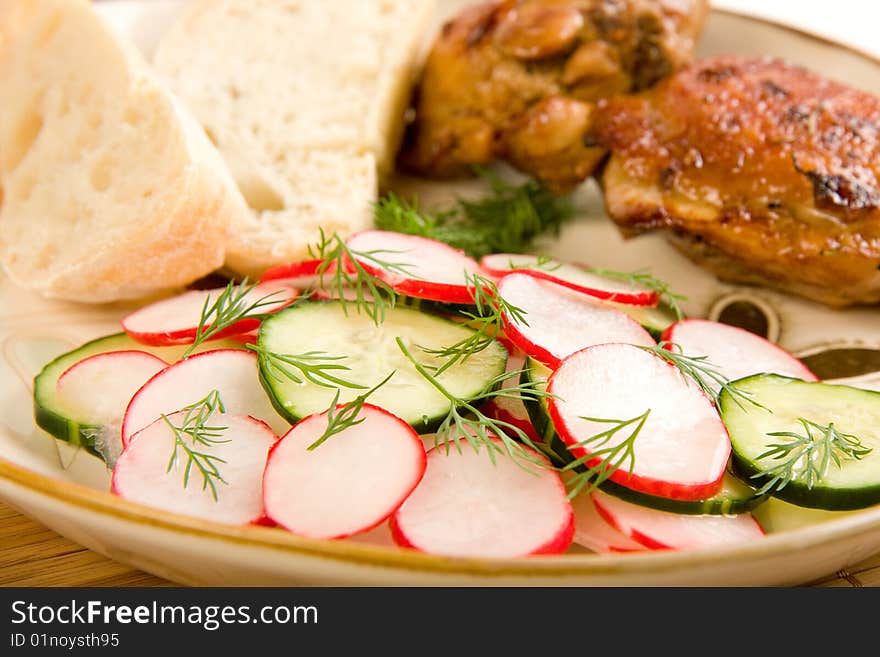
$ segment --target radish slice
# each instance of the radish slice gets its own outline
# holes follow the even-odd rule
[[[309,287],[315,281],[318,270],[323,261],[324,260],[318,259],[290,263],[276,266],[269,269],[264,272],[260,280],[262,284],[271,281],[284,281],[286,284],[299,289],[303,289]]]
[[[229,524],[246,524],[258,522],[263,516],[262,491],[262,476],[269,451],[277,438],[268,426],[253,418],[217,413],[208,419],[209,426],[224,427],[215,444],[194,446],[197,451],[223,460],[214,462],[224,481],[213,479],[217,495],[216,501],[209,488],[204,488],[201,474],[195,465],[191,467],[186,486],[185,473],[189,460],[185,451],[177,445],[174,432],[167,422],[177,426],[182,426],[184,413],[168,415],[168,422],[161,418],[135,435],[116,463],[112,479],[112,492],[126,499],[153,507]],[[177,446],[177,455],[171,468],[168,467]]]
[[[543,260],[533,255],[521,254],[490,254],[481,259],[480,264],[487,272],[499,278],[514,271],[556,283],[595,298],[631,305],[654,306],[659,302],[659,296],[656,291],[643,286],[593,273],[587,268],[554,260]]]
[[[694,319],[684,319],[672,325],[662,335],[660,339],[678,344],[684,353],[690,356],[706,356],[709,363],[728,379],[732,381],[743,377],[761,373],[778,374],[810,381],[820,380],[802,362],[775,344],[746,330],[710,320]],[[711,380],[710,384],[717,393],[721,385]]]
[[[194,290],[147,305],[122,319],[122,327],[132,338],[144,344],[157,346],[192,343],[197,334],[199,322],[204,308],[210,307],[226,288],[217,288],[206,290]],[[244,296],[241,302],[243,309],[263,299],[269,302],[257,311],[261,314],[273,313],[294,302],[298,293],[296,289],[280,282],[270,282],[255,286]],[[250,318],[241,320],[212,336],[211,340],[246,333],[257,328],[261,319]]]
[[[466,285],[466,275],[486,275],[477,262],[460,251],[442,242],[426,238],[386,231],[370,230],[355,234],[346,241],[349,248],[362,254],[373,255],[379,260],[401,266],[404,271],[394,271],[382,267],[367,257],[358,258],[358,262],[366,270],[384,281],[400,294],[413,297],[449,303],[473,304],[472,288]]]
[[[764,532],[757,520],[749,513],[732,516],[707,515],[703,516],[679,514],[651,509],[624,501],[596,490],[592,495],[598,512],[619,531],[646,547],[653,549],[681,549],[719,547],[752,541],[764,537]]]
[[[464,444],[461,451],[443,446],[429,450],[427,470],[422,482],[391,518],[392,535],[399,545],[434,554],[467,557],[513,557],[564,552],[571,543],[574,527],[573,513],[560,477],[556,472],[533,465],[517,463],[503,453],[496,454],[494,464],[485,450],[478,452]]]
[[[359,415],[362,421],[334,435],[312,450],[308,448],[322,436],[328,424],[327,413],[316,414],[303,419],[285,435],[272,450],[264,475],[264,499],[266,515],[278,525],[298,535],[316,538],[342,538],[372,529],[388,518],[415,488],[425,472],[426,456],[419,436],[407,423],[381,408],[365,404]]]
[[[488,402],[484,411],[488,416],[513,425],[517,427],[528,435],[532,440],[536,441],[540,439],[529,418],[528,412],[522,400],[515,397],[494,397]],[[526,355],[517,350],[511,353],[508,359],[506,371],[509,373],[523,370]],[[505,379],[501,386],[502,390],[519,386],[519,377],[515,376]]]
[[[573,542],[598,553],[643,551],[647,548],[619,531],[602,517],[596,508],[590,493],[577,495],[572,501],[573,510],[575,515],[575,529]]]
[[[613,428],[613,424],[583,419],[587,417],[621,421],[635,418],[650,410],[641,430],[633,441],[634,463],[627,461],[609,476],[616,483],[648,494],[682,500],[698,500],[710,497],[719,491],[731,448],[727,432],[712,402],[694,385],[690,385],[677,369],[659,357],[631,345],[606,344],[588,348],[568,357],[550,377],[548,409],[555,429],[576,457],[588,456],[597,448],[590,445],[578,446],[582,441]],[[635,422],[609,437],[603,448],[619,445],[631,436],[637,426]],[[591,467],[601,461],[600,456],[586,462]]]
[[[162,359],[142,351],[126,350],[99,354],[84,359],[73,365],[60,376],[57,382],[58,399],[63,408],[71,410],[71,416],[80,418],[88,424],[101,427],[95,438],[95,449],[101,454],[108,466],[112,467],[122,450],[121,427],[125,410],[133,396],[146,381],[168,366]]]
[[[149,380],[136,393],[127,407],[123,421],[122,438],[123,445],[127,446],[133,435],[165,414],[172,413],[204,398],[213,390],[217,390],[227,413],[251,416],[266,422],[277,433],[284,433],[291,426],[276,413],[259,381],[257,358],[254,352],[239,350],[216,350],[204,352],[191,356],[168,367]]]
[[[261,278],[261,283],[278,282],[303,291],[315,294],[320,291],[322,284],[328,287],[336,271],[336,262],[330,262],[323,272],[318,273],[323,260],[319,259],[304,261],[277,266],[266,271]]]
[[[507,335],[509,339],[525,353],[554,368],[567,356],[586,347],[606,343],[626,343],[649,346],[655,345],[655,341],[643,327],[625,313],[562,286],[524,274],[514,273],[503,277],[498,285],[499,294],[506,302],[524,311],[524,323],[508,317]]]

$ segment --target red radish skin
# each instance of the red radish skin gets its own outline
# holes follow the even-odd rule
[[[656,345],[650,334],[637,322],[623,312],[564,287],[523,274],[515,273],[503,277],[497,287],[503,300],[524,311],[525,324],[509,317],[506,331],[508,339],[520,350],[552,368],[557,368],[565,357],[586,347],[607,343],[627,343],[648,346]]]
[[[490,254],[481,259],[480,266],[495,277],[502,277],[513,272],[521,273],[564,286],[594,298],[627,305],[654,306],[659,302],[659,296],[656,291],[644,287],[590,272],[587,268],[579,265],[552,260],[542,264],[535,256],[523,254]]]
[[[598,512],[602,517],[619,531],[649,549],[681,549],[714,548],[758,540],[765,535],[761,526],[751,514],[739,514],[732,516],[704,515],[703,516],[680,514],[651,509],[623,501],[610,495],[596,491],[591,493]]]
[[[206,290],[192,290],[145,306],[122,319],[122,328],[134,339],[143,344],[155,346],[191,344],[197,336],[199,321],[207,299],[208,307],[219,297],[225,288]],[[273,303],[259,308],[261,314],[273,313],[293,303],[299,293],[296,289],[279,282],[270,282],[255,286],[245,297],[244,304],[249,305],[265,297]],[[248,318],[237,322],[212,336],[210,340],[245,334],[258,328],[261,320],[257,318]]]
[[[383,268],[366,258],[358,259],[359,264],[368,272],[384,281],[400,294],[417,298],[449,303],[473,304],[473,288],[466,285],[466,274],[486,276],[485,272],[474,259],[442,242],[426,238],[386,231],[369,230],[358,233],[349,238],[346,243],[352,250],[362,253],[373,252],[378,259],[392,263],[404,265],[409,276]]]
[[[365,404],[359,416],[363,421],[332,436],[313,450],[308,449],[325,431],[328,421],[326,412],[305,417],[284,436],[272,450],[264,475],[264,503],[267,517],[278,525],[297,535],[315,538],[332,539],[343,538],[368,531],[387,520],[417,486],[425,471],[426,455],[418,434],[404,421],[381,408]]]
[[[526,470],[503,453],[496,454],[494,465],[484,447],[478,454],[462,440],[462,451],[442,446],[429,450],[427,470],[421,484],[392,516],[390,525],[393,538],[398,545],[427,553],[458,557],[505,558],[562,553],[570,546],[574,530],[574,515],[561,480],[555,471],[525,464]],[[534,452],[528,450],[535,458],[542,459]],[[500,448],[500,441],[493,439]]]
[[[534,441],[540,440],[529,418],[527,410],[522,400],[508,397],[494,397],[486,405],[484,412],[490,417],[516,426]],[[525,354],[517,350],[510,353],[506,369],[507,373],[523,370],[525,362]],[[501,386],[502,390],[516,387],[519,383],[519,376],[515,376],[505,380]]]
[[[264,517],[262,498],[262,476],[268,454],[277,437],[266,424],[253,418],[217,413],[209,419],[210,425],[226,427],[218,439],[224,441],[208,447],[199,444],[198,451],[222,458],[226,463],[216,463],[225,483],[216,480],[217,501],[209,490],[202,490],[202,475],[193,467],[190,473],[188,484],[184,487],[184,473],[188,460],[186,453],[180,448],[174,465],[169,472],[168,467],[175,445],[174,433],[162,417],[136,434],[121,455],[114,468],[111,486],[112,493],[131,501],[177,513],[195,516],[207,520],[236,525],[261,524]],[[168,421],[177,426],[182,425],[184,413],[168,415]]]
[[[820,380],[802,362],[780,347],[766,339],[740,328],[713,321],[700,319],[684,319],[670,326],[661,336],[662,340],[678,344],[684,353],[690,356],[706,356],[708,361],[723,375],[731,381],[754,374],[765,373],[779,374],[809,381]],[[720,386],[714,382],[710,382],[716,392]]]
[[[121,430],[125,410],[134,394],[142,387],[145,382],[167,367],[168,363],[152,354],[135,350],[123,350],[95,355],[77,362],[61,375],[56,383],[59,402],[69,410],[71,416],[87,423],[101,427],[95,438],[95,448],[111,468],[122,451]]]
[[[126,410],[122,427],[122,442],[126,447],[133,435],[165,414],[173,413],[205,397],[213,390],[218,391],[227,413],[252,416],[265,422],[277,433],[285,433],[291,426],[277,414],[259,381],[256,353],[248,351],[231,349],[224,349],[198,353],[174,364],[161,371],[143,385],[132,398]]]
[[[647,550],[645,546],[619,531],[605,520],[596,508],[591,493],[580,493],[572,500],[572,504],[575,516],[575,530],[573,539],[574,543],[598,553],[621,552],[634,552]]]
[[[302,289],[309,286],[314,280],[323,260],[319,259],[314,259],[305,261],[296,262],[275,266],[265,271],[259,280],[263,283],[271,281],[283,281],[287,284],[297,288]]]
[[[586,417],[620,420],[635,418],[651,409],[643,428],[633,442],[634,465],[628,461],[610,475],[610,479],[626,487],[652,495],[682,500],[698,500],[710,497],[719,491],[731,448],[727,432],[712,402],[694,385],[689,384],[676,368],[657,356],[632,345],[606,344],[587,348],[568,357],[550,377],[548,409],[556,431],[576,457],[589,457],[589,446],[577,446],[592,436],[608,430],[613,425],[591,421]],[[635,424],[609,438],[603,447],[618,445],[632,434]],[[589,467],[601,463],[601,456],[586,461]]]

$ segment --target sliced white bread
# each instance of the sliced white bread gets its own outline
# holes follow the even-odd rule
[[[254,276],[271,266],[306,257],[307,247],[318,239],[319,229],[344,236],[372,226],[371,202],[376,198],[378,182],[391,169],[403,126],[409,93],[416,76],[421,45],[432,16],[434,0],[197,0],[185,11],[159,43],[154,64],[177,93],[183,97],[223,155],[253,212],[248,220],[235,225],[226,260],[231,270]]]
[[[222,266],[228,227],[249,212],[224,162],[193,117],[187,114],[138,53],[105,25],[86,0],[1,0],[0,5],[0,186],[4,192],[0,217],[0,261],[11,280],[49,296],[84,302],[101,302],[140,297],[178,288]]]

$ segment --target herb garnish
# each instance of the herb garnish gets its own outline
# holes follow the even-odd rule
[[[463,250],[475,259],[493,253],[514,253],[527,251],[538,236],[547,233],[557,233],[562,224],[574,214],[568,199],[555,195],[534,180],[518,185],[511,185],[492,172],[477,168],[478,173],[490,183],[490,196],[476,200],[460,200],[451,208],[430,214],[420,208],[417,200],[407,201],[393,193],[387,194],[374,205],[374,223],[376,228],[436,239]]]
[[[686,377],[692,380],[708,398],[717,404],[718,397],[722,391],[726,391],[731,398],[742,408],[744,402],[768,411],[770,410],[753,399],[751,395],[731,385],[730,380],[721,373],[716,366],[709,362],[707,356],[692,356],[684,354],[680,345],[672,342],[663,341],[654,346],[634,345],[639,348],[656,355],[673,365]]]
[[[320,437],[313,442],[307,449],[310,451],[315,449],[325,442],[330,437],[363,422],[365,418],[359,416],[363,407],[369,397],[376,391],[387,383],[397,371],[392,371],[383,380],[373,387],[340,407],[338,405],[341,390],[337,390],[327,411],[328,423],[327,427]]]
[[[202,399],[183,408],[184,415],[181,425],[176,425],[163,413],[161,417],[174,434],[174,447],[165,472],[170,473],[179,459],[179,451],[183,452],[186,458],[186,463],[183,470],[183,487],[187,487],[194,466],[202,478],[202,491],[209,490],[214,500],[218,500],[217,482],[227,484],[218,469],[218,464],[227,463],[224,459],[199,449],[210,448],[218,444],[230,442],[220,438],[228,427],[224,426],[211,426],[206,423],[215,412],[225,413],[225,409],[218,390],[214,389]]]
[[[338,377],[332,373],[338,371],[349,371],[350,368],[338,363],[346,356],[333,356],[320,351],[312,351],[299,354],[282,354],[272,351],[261,345],[248,344],[247,349],[256,352],[264,371],[277,381],[289,380],[297,384],[301,384],[307,381],[322,387],[341,387],[357,389],[363,389],[367,387]]]
[[[569,498],[573,498],[581,492],[587,493],[597,488],[628,462],[629,475],[632,476],[635,465],[634,445],[652,410],[648,409],[641,414],[627,420],[586,417],[580,417],[587,421],[611,425],[609,429],[593,435],[588,438],[573,445],[569,448],[590,447],[592,451],[588,454],[571,461],[561,468],[562,472],[583,468],[587,462],[599,458],[600,462],[580,471],[567,482],[569,489]],[[628,436],[616,445],[606,446],[609,441],[620,432],[632,426]]]
[[[407,348],[401,338],[397,336],[396,341],[400,350],[415,368],[417,372],[450,402],[450,410],[441,422],[435,434],[435,447],[444,444],[448,450],[451,441],[460,452],[462,437],[477,451],[484,446],[494,464],[496,455],[501,449],[490,439],[494,436],[501,440],[507,454],[520,463],[526,462],[547,467],[546,463],[530,454],[523,448],[522,443],[537,451],[542,451],[522,429],[510,423],[487,416],[478,408],[482,403],[494,398],[540,399],[551,396],[549,392],[537,390],[531,383],[520,383],[515,386],[504,388],[501,384],[507,380],[521,375],[522,371],[504,372],[491,381],[484,391],[468,399],[462,399],[447,390],[430,368],[417,360]]]
[[[681,308],[679,303],[687,300],[686,296],[673,291],[669,283],[656,277],[648,271],[643,269],[630,272],[617,271],[608,269],[591,267],[586,271],[602,276],[627,282],[631,285],[644,287],[655,292],[663,303],[674,312],[678,320],[684,319],[685,315]]]
[[[832,422],[825,426],[801,417],[797,419],[805,432],[783,431],[766,433],[767,436],[791,439],[785,442],[766,444],[767,450],[758,456],[755,460],[770,459],[776,462],[765,470],[752,475],[752,478],[770,477],[769,481],[756,493],[760,494],[781,490],[794,479],[804,480],[809,490],[823,479],[832,463],[840,468],[842,459],[860,460],[872,451],[873,448],[865,447],[857,436],[841,432]]]
[[[265,313],[258,312],[266,306],[273,305],[281,301],[278,297],[284,290],[276,290],[248,304],[247,295],[256,287],[257,283],[249,283],[246,277],[239,283],[230,280],[225,288],[211,304],[211,295],[207,296],[203,305],[194,339],[181,357],[185,358],[192,354],[195,349],[203,343],[213,338],[219,333],[244,320],[251,319],[264,319]]]
[[[369,316],[376,325],[383,323],[387,309],[395,307],[399,295],[392,286],[370,271],[364,264],[410,278],[419,278],[407,270],[414,264],[386,260],[381,254],[394,254],[399,252],[388,250],[375,250],[364,252],[352,250],[336,232],[329,239],[321,229],[319,242],[308,250],[311,256],[322,261],[316,272],[320,287],[335,293],[345,313],[349,304],[353,304],[358,312],[363,312]],[[354,291],[355,299],[346,299],[346,291]]]
[[[460,315],[468,319],[474,331],[471,335],[447,347],[437,349],[420,347],[421,351],[447,361],[440,366],[432,368],[436,377],[457,363],[462,362],[485,349],[494,341],[495,337],[506,329],[510,321],[527,325],[524,310],[504,300],[500,295],[494,282],[477,274],[465,273],[465,281],[473,300],[475,312],[464,310],[459,311]]]

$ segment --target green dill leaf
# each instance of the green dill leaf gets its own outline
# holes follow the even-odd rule
[[[391,192],[374,204],[374,223],[376,228],[433,238],[465,251],[470,256],[478,258],[491,253],[508,252],[515,253],[527,251],[538,236],[545,234],[557,234],[560,228],[573,214],[572,206],[566,198],[557,196],[535,181],[530,181],[517,185],[509,184],[492,172],[478,168],[477,172],[489,182],[490,192],[483,198],[472,200],[459,199],[453,207],[437,212],[427,212],[420,208],[417,199],[408,201]]]
[[[249,344],[246,348],[257,353],[263,370],[266,374],[277,381],[289,380],[297,384],[301,384],[307,381],[319,386],[333,388],[340,387],[365,390],[366,386],[336,376],[334,372],[351,371],[348,367],[339,363],[346,356],[333,356],[321,351],[312,351],[300,354],[280,354],[260,345]]]
[[[581,417],[586,421],[611,425],[604,431],[599,432],[572,446],[591,449],[588,454],[570,461],[560,469],[564,472],[577,470],[577,474],[568,480],[569,494],[570,499],[581,493],[588,493],[597,488],[627,463],[629,476],[632,476],[635,465],[635,442],[642,431],[652,409],[647,409],[641,414],[628,419],[614,419],[590,417]],[[630,433],[617,444],[608,445],[612,438],[628,429]],[[598,459],[596,463],[588,467],[586,463]]]
[[[775,492],[782,489],[794,480],[803,481],[810,490],[824,479],[832,463],[837,467],[841,466],[841,460],[860,460],[872,451],[872,448],[864,446],[857,436],[841,432],[832,422],[824,426],[800,416],[798,421],[804,432],[782,431],[766,433],[768,437],[789,439],[783,442],[768,443],[766,451],[758,455],[755,460],[770,460],[766,468],[752,475],[751,478],[764,478],[768,479],[756,495]]]
[[[187,488],[194,467],[202,477],[202,491],[209,491],[216,503],[218,499],[217,483],[228,484],[219,471],[218,464],[226,464],[225,460],[206,451],[217,444],[230,442],[222,437],[228,427],[207,425],[208,421],[215,412],[225,413],[225,409],[218,390],[214,389],[203,398],[181,409],[184,414],[182,421],[179,425],[174,425],[166,414],[160,416],[175,436],[173,449],[165,472],[170,473],[180,458],[181,451],[186,459],[183,472],[183,487]]]
[[[388,382],[397,371],[392,371],[379,383],[365,392],[340,407],[338,405],[341,390],[337,389],[333,399],[327,411],[328,424],[321,436],[308,446],[309,451],[314,450],[331,437],[363,422],[364,418],[360,416],[363,407],[369,397]]]
[[[235,324],[248,319],[263,319],[266,315],[259,310],[279,302],[278,295],[282,294],[283,290],[276,290],[252,302],[247,301],[248,294],[256,287],[257,283],[250,283],[246,277],[239,284],[231,280],[220,294],[212,302],[211,295],[206,296],[200,315],[193,343],[189,345],[182,357],[187,358],[199,346]]]

